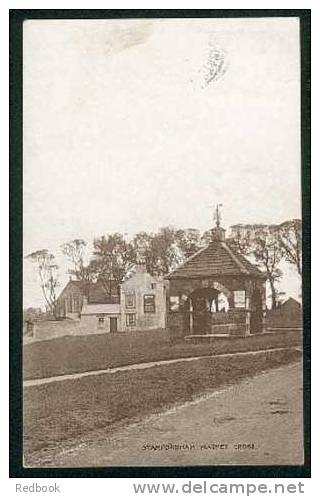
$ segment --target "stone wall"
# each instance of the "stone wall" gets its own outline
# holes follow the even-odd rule
[[[67,335],[76,335],[80,333],[79,321],[71,320],[61,320],[55,321],[43,321],[35,322],[33,330],[33,337],[29,336],[34,340],[45,340],[59,337]]]

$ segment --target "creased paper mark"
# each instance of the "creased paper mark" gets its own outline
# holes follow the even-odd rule
[[[202,75],[203,79],[202,88],[205,88],[215,82],[219,79],[226,73],[227,67],[227,61],[226,52],[222,48],[217,45],[211,40],[208,44],[208,49],[205,63],[203,65],[202,71]]]
[[[214,40],[212,38],[208,39],[204,42],[203,53],[199,64],[199,61],[189,73],[188,83],[192,85],[195,88],[203,90],[215,83],[224,76],[228,68],[228,59],[226,51]],[[190,63],[189,58],[185,61]]]

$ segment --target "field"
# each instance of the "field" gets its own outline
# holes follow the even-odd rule
[[[278,366],[299,360],[302,354],[294,349],[264,352],[260,354],[245,356],[203,358],[196,361],[155,366],[147,369],[115,373],[83,378],[79,380],[70,380],[24,389],[24,450],[25,464],[30,466],[49,463],[54,453],[81,444],[85,447],[91,443],[103,440],[118,427],[174,405],[183,403],[213,390],[221,386]]]
[[[297,331],[283,331],[262,335],[257,335],[244,338],[220,338],[210,344],[189,344],[184,342],[175,344],[170,343],[167,333],[161,329],[157,331],[139,332],[120,334],[107,334],[80,336],[67,336],[51,340],[35,342],[24,346],[23,357],[23,363],[24,379],[35,379],[71,373],[96,370],[138,363],[205,355],[282,347],[301,346],[301,333]]]

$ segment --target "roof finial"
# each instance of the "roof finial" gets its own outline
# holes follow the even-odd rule
[[[215,222],[215,226],[213,227],[211,231],[212,235],[212,241],[219,241],[224,242],[225,238],[225,231],[221,226],[221,221],[222,217],[221,212],[222,203],[217,203],[214,209],[213,216],[213,221]]]
[[[213,217],[213,221],[215,221],[217,229],[218,227],[219,229],[221,221],[222,217],[221,212],[221,207],[224,205],[221,203],[216,204],[216,205]]]

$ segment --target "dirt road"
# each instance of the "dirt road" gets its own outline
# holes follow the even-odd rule
[[[261,374],[255,377],[213,393],[209,396],[194,401],[118,430],[112,436],[93,444],[77,447],[56,455],[52,464],[58,466],[163,466],[240,464],[247,465],[263,464],[268,465],[297,465],[303,463],[302,372],[302,365],[297,363]]]

